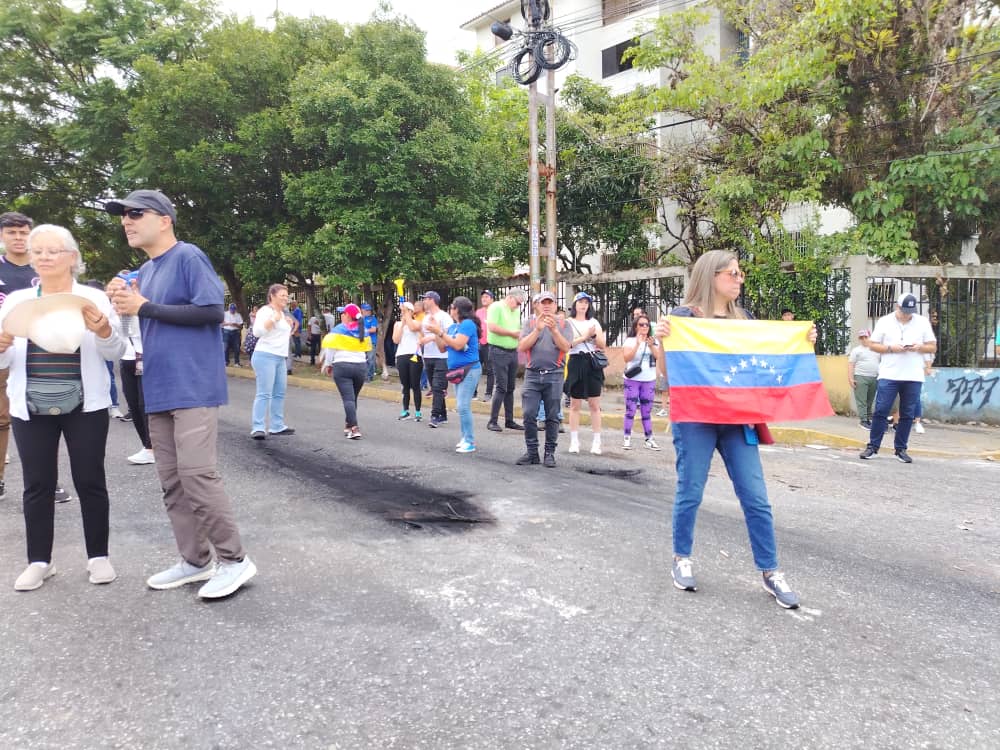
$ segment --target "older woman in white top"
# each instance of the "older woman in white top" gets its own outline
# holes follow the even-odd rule
[[[286,425],[284,419],[284,404],[287,387],[287,377],[286,360],[292,328],[286,310],[289,299],[288,289],[282,284],[272,284],[268,290],[268,303],[257,311],[253,324],[253,334],[258,339],[250,360],[256,376],[256,392],[252,412],[251,438],[258,440],[265,439],[269,430],[271,435],[290,435],[294,433],[294,429]],[[270,425],[266,426],[265,421],[269,416]]]
[[[15,581],[15,590],[27,591],[39,588],[56,570],[52,560],[54,529],[54,495],[56,488],[59,441],[62,436],[67,446],[73,480],[79,494],[91,584],[107,584],[118,577],[108,558],[109,503],[104,464],[109,421],[110,381],[105,361],[118,359],[125,351],[125,341],[111,324],[112,306],[104,292],[77,283],[76,278],[84,268],[77,243],[67,229],[52,225],[41,225],[32,230],[28,240],[29,255],[40,280],[37,287],[15,291],[6,297],[0,310],[0,327],[19,305],[51,297],[52,311],[34,318],[29,330],[30,338],[0,332],[0,367],[10,367],[8,390],[13,431],[21,459],[24,489],[23,504],[26,530],[28,566]]]

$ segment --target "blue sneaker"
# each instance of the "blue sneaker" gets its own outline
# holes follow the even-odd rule
[[[688,591],[697,591],[696,581],[693,575],[693,561],[688,557],[673,560],[672,571],[673,584],[677,589]]]
[[[456,453],[471,453],[477,451],[474,445],[463,440],[456,449]]]
[[[410,412],[407,410],[403,410],[400,414],[398,418],[398,421],[404,421],[410,419]]]
[[[413,416],[415,422],[421,422],[422,420],[422,416],[421,411],[415,411],[414,416],[414,418]]]
[[[429,423],[429,427],[436,428],[442,425],[447,423],[447,418],[440,418],[432,417]]]
[[[799,607],[799,597],[790,587],[785,580],[783,572],[773,570],[770,574],[766,573],[763,574],[762,582],[763,588],[775,598],[777,603],[782,607],[788,609],[794,609]]]

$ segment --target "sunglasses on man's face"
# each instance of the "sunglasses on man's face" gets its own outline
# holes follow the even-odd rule
[[[124,210],[123,216],[133,220],[139,220],[148,212],[159,215],[156,212],[149,209],[132,208]]]

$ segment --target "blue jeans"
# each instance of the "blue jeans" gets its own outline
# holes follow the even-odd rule
[[[110,376],[110,395],[112,406],[116,407],[119,405],[114,368],[114,361],[106,361],[106,365]]]
[[[374,348],[370,351],[366,352],[366,359],[367,371],[366,376],[368,381],[372,381],[375,377],[376,365],[376,353]]]
[[[462,440],[475,446],[474,431],[474,422],[471,407],[472,400],[482,374],[481,364],[476,363],[469,371],[464,380],[455,387],[458,413]]]
[[[251,431],[265,431],[265,419],[269,412],[270,432],[280,432],[286,428],[283,411],[287,385],[287,374],[285,357],[261,351],[256,349],[251,357],[251,365],[255,372],[257,388],[252,410],[252,424]]]
[[[756,567],[762,571],[776,570],[778,566],[772,511],[769,502],[757,445],[747,444],[743,425],[733,425],[671,422],[676,458],[677,486],[673,512],[673,540],[674,554],[679,557],[687,557],[691,555],[696,514],[703,498],[703,494],[714,451],[719,450],[743,511]]]
[[[912,425],[920,399],[922,383],[917,381],[902,381],[878,379],[874,411],[868,446],[878,451],[887,427],[887,419],[897,394],[899,398],[899,418],[894,437],[894,451],[906,450]]]

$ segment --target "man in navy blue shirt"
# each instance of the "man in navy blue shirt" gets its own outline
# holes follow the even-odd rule
[[[120,216],[128,245],[144,250],[150,259],[139,270],[137,282],[130,287],[118,277],[107,286],[118,313],[139,316],[144,352],[143,392],[148,418],[148,425],[165,504],[181,557],[176,565],[149,578],[146,584],[154,589],[172,589],[194,581],[206,581],[198,595],[209,599],[229,596],[256,574],[256,567],[244,551],[231,502],[217,470],[218,407],[228,402],[224,362],[218,355],[222,345],[220,325],[224,315],[222,283],[205,254],[195,246],[175,239],[176,212],[168,198],[157,190],[139,190],[104,205],[109,214]]]
[[[377,335],[379,322],[377,317],[372,310],[372,306],[368,303],[362,303],[360,306],[364,314],[363,323],[366,332],[369,336],[371,344],[371,350],[366,352],[367,372],[367,382],[373,382],[375,375],[376,367]]]

